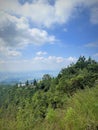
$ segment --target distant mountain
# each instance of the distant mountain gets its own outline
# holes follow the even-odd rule
[[[49,74],[54,77],[58,75],[59,71],[55,71],[43,70],[44,71],[39,71],[25,72],[0,72],[0,84],[13,84],[11,85],[21,82],[25,82],[27,80],[32,81],[33,79],[37,79],[38,80],[42,78],[44,74]]]

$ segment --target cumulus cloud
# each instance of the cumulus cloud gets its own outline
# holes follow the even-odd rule
[[[40,51],[35,54],[40,56],[41,55],[46,55],[48,53],[45,51]]]
[[[22,55],[20,51],[20,50],[25,48],[27,46],[31,45],[35,45],[40,46],[49,43],[53,43],[57,41],[54,35],[49,34],[46,30],[46,26],[50,30],[53,25],[62,24],[66,24],[73,16],[77,11],[77,7],[81,7],[84,6],[88,8],[90,12],[90,20],[92,24],[97,24],[98,22],[98,7],[97,9],[98,4],[98,0],[54,0],[53,4],[52,5],[49,1],[51,0],[34,0],[31,2],[27,2],[19,3],[20,0],[0,0],[0,56],[10,56],[14,57]],[[3,66],[7,64],[7,68],[11,70],[15,68],[17,70],[33,68],[36,69],[48,69],[46,68],[53,69],[57,69],[67,65],[71,62],[75,62],[77,58],[71,57],[67,58],[61,57],[52,56],[44,57],[45,54],[46,56],[46,52],[36,52],[36,57],[30,60],[12,61],[8,61],[2,62],[2,67],[0,68],[4,69],[4,67]],[[91,43],[87,45],[85,46],[87,47],[98,47],[98,43]],[[65,28],[64,31],[68,31]],[[20,68],[17,67],[20,66]]]
[[[70,63],[78,61],[77,60],[77,58],[73,57],[68,57],[68,58],[56,56],[51,56],[45,57],[41,56],[37,56],[33,58],[32,61],[33,65],[35,68],[36,70],[36,68],[39,69],[47,69],[48,68],[50,70],[59,70],[64,67],[68,66]]]
[[[7,12],[17,14],[20,16],[28,17],[32,19],[33,23],[35,23],[37,25],[43,25],[47,27],[49,27],[54,24],[56,23],[60,24],[67,23],[73,15],[73,13],[75,13],[77,9],[76,7],[86,6],[91,9],[91,19],[92,23],[96,23],[98,22],[97,15],[98,17],[97,12],[96,5],[98,4],[98,0],[72,0],[54,0],[54,4],[50,4],[49,0],[35,0],[32,2],[24,2],[24,4],[21,4],[17,1],[19,0],[11,0],[4,2],[6,1],[2,0],[0,2],[1,4],[0,9]],[[96,16],[95,14],[96,12]]]
[[[39,45],[43,45],[47,43],[53,43],[57,40],[56,39],[54,35],[49,35],[47,31],[43,29],[35,28],[31,28],[30,26],[29,19],[33,20],[32,21],[32,24],[40,26],[50,27],[54,24],[58,23],[59,24],[67,23],[70,19],[72,16],[72,15],[76,9],[77,6],[86,6],[90,7],[91,15],[90,21],[95,24],[97,24],[98,22],[98,10],[97,6],[98,0],[86,0],[88,1],[82,0],[72,0],[74,1],[68,0],[70,1],[64,0],[55,0],[54,3],[55,4],[50,4],[49,0],[35,0],[31,2],[25,2],[22,4],[17,0],[10,0],[8,1],[0,0],[0,46],[4,48],[7,48],[7,54],[10,55],[16,56],[20,55],[20,54],[17,49],[22,48],[23,48],[26,46],[31,44],[41,46]],[[13,48],[14,48],[14,50],[10,50]]]
[[[3,54],[3,52],[11,56],[11,55],[16,56],[20,55],[20,53],[16,51],[18,50],[16,49],[21,49],[31,44],[34,45],[38,45],[38,46],[49,43],[52,43],[56,41],[55,36],[51,35],[48,34],[45,30],[36,28],[30,28],[27,18],[23,17],[19,17],[19,18],[15,16],[11,15],[7,13],[1,12],[0,23],[0,47],[3,48],[4,51],[2,51]],[[15,49],[13,50],[10,49]],[[1,54],[1,50],[0,52]]]
[[[55,36],[50,35],[44,30],[36,28],[30,28],[28,22],[28,20],[26,18],[22,17],[18,18],[14,16],[4,13],[4,16],[2,13],[0,24],[0,38],[6,45],[7,46],[24,46],[28,44],[42,45],[43,44],[48,43],[46,42],[50,43],[55,41]]]
[[[62,57],[50,56],[47,58],[47,62],[48,60],[56,63],[61,63],[66,59]]]
[[[34,44],[39,45],[41,45],[47,43],[51,43],[56,41],[55,36],[49,36],[47,32],[44,30],[39,29],[35,28],[34,28],[30,30],[29,31],[31,36]]]
[[[75,57],[69,57],[66,59],[70,62],[76,62],[77,60],[77,58]]]
[[[0,56],[4,57],[4,56],[9,58],[10,57],[14,57],[21,56],[21,52],[20,52],[16,50],[9,49],[9,48],[4,46],[0,46]]]
[[[75,62],[76,62],[77,58],[73,57],[69,57],[67,58],[63,57],[51,56],[46,57],[40,56],[35,56],[37,57],[33,57],[32,59],[22,60],[24,59],[20,60],[15,60],[11,61],[13,60],[8,61],[4,61],[0,62],[0,70],[2,67],[2,71],[21,71],[36,70],[48,70],[46,69],[51,70],[61,70],[61,68],[63,68],[69,65],[70,63]],[[7,67],[4,66],[8,65],[7,66]]]

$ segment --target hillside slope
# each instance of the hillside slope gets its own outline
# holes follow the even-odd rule
[[[12,87],[0,87],[0,130],[55,130],[98,130],[98,63],[90,58],[89,59],[85,59],[84,55],[83,57],[79,57],[78,61],[74,64],[72,64],[66,68],[62,69],[56,78],[52,77],[49,74],[45,74],[40,82],[34,80],[33,84],[33,88],[31,84],[26,84],[26,86],[22,87],[17,87],[17,85]]]

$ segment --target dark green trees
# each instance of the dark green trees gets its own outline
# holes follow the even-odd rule
[[[89,130],[97,130],[98,128],[98,63],[90,58],[86,59],[84,56],[79,58],[77,62],[74,64],[72,64],[66,68],[61,70],[57,77],[53,78],[48,74],[45,74],[42,78],[42,80],[38,81],[35,78],[32,83],[31,85],[28,80],[26,82],[24,87],[19,87],[15,86],[7,88],[3,87],[0,87],[0,130],[55,130]]]
[[[78,89],[85,89],[83,88],[90,86],[88,87],[93,87],[95,82],[98,78],[98,63],[90,58],[90,56],[87,60],[84,56],[82,57],[80,56],[76,63],[77,64],[72,64],[68,67],[64,69],[62,69],[57,78],[58,80],[58,86],[59,90],[62,90],[66,92],[71,94],[77,90]]]
[[[45,91],[48,91],[51,85],[51,81],[52,79],[50,75],[48,74],[44,74],[46,75],[43,75],[42,79],[39,84],[39,88]]]

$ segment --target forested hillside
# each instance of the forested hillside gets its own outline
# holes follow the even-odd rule
[[[75,64],[73,63],[69,66],[68,67],[61,70],[57,77],[52,77],[48,74],[44,75],[41,81],[38,81],[34,80],[33,85],[27,83],[26,86],[20,86],[18,87],[17,85],[9,87],[0,86],[0,130],[98,130],[98,62],[95,61],[90,58],[86,59],[83,55],[83,57],[79,57],[79,58]]]

